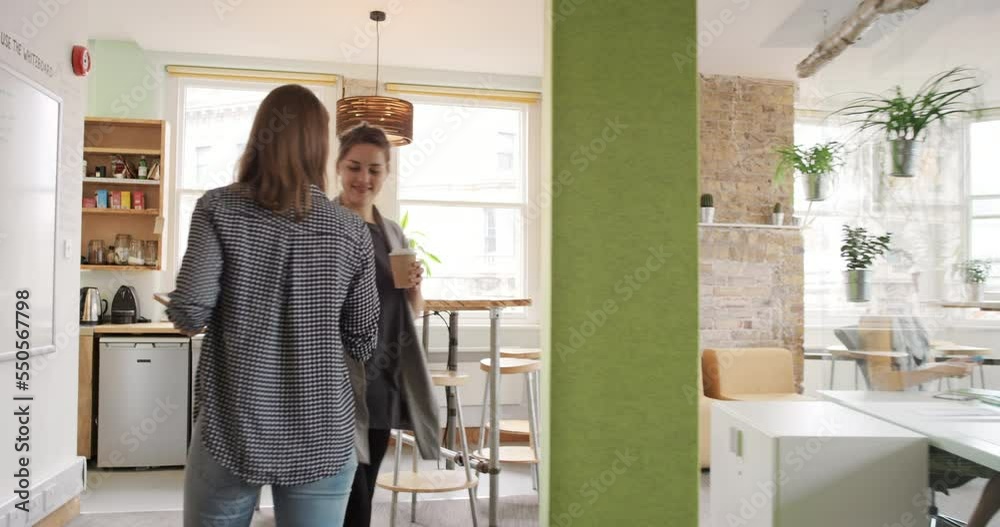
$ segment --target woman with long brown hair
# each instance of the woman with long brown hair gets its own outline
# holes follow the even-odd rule
[[[341,526],[357,462],[354,446],[354,401],[346,364],[346,355],[365,362],[376,347],[379,312],[372,241],[365,223],[352,213],[331,203],[325,195],[325,169],[329,152],[329,115],[314,93],[298,85],[288,85],[273,90],[261,103],[239,166],[236,183],[206,192],[193,212],[189,242],[167,312],[174,325],[187,334],[206,331],[195,383],[195,423],[185,477],[184,526],[248,527],[261,485],[272,485],[277,525],[284,527]]]

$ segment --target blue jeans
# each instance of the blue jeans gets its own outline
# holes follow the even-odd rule
[[[185,474],[184,501],[184,527],[246,527],[250,525],[261,487],[257,485],[247,484],[216,462],[201,442],[201,419],[194,427]],[[294,486],[272,486],[274,500],[277,527],[338,527],[342,525],[357,465],[356,455],[352,453],[350,460],[337,475],[306,484]]]

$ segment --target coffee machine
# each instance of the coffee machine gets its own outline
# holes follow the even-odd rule
[[[138,296],[136,289],[132,286],[123,285],[117,291],[113,299],[111,307],[111,323],[116,324],[133,324],[139,321],[140,316]]]

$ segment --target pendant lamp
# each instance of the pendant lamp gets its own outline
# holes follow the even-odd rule
[[[410,144],[413,139],[413,107],[410,102],[396,98],[378,95],[380,58],[380,40],[379,23],[386,19],[386,14],[381,11],[372,11],[369,18],[376,22],[377,44],[375,95],[344,97],[337,102],[336,111],[336,132],[339,137],[352,128],[364,122],[383,129],[392,145],[401,146]]]

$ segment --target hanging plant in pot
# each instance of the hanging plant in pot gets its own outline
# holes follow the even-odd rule
[[[841,256],[847,261],[846,280],[847,301],[852,302],[866,302],[870,300],[870,269],[875,259],[888,251],[892,233],[877,236],[869,234],[865,228],[861,227],[852,228],[848,225],[843,225],[843,238],[844,244],[841,248]]]
[[[990,260],[967,260],[961,264],[961,270],[965,280],[967,300],[970,302],[982,302],[985,290],[985,285],[989,278],[992,267]]]
[[[888,141],[892,165],[890,175],[897,177],[913,177],[923,141],[931,124],[944,121],[949,115],[969,112],[965,99],[969,94],[981,86],[972,70],[964,68],[954,68],[937,75],[926,81],[914,95],[907,97],[899,85],[886,95],[871,94],[850,101],[847,106],[834,113],[852,117],[852,122],[859,126],[858,132],[873,129],[883,131]]]
[[[799,145],[787,145],[776,148],[775,152],[779,157],[773,181],[776,185],[780,185],[788,175],[797,173],[801,177],[805,192],[807,201],[823,201],[832,193],[834,172],[843,162],[842,155],[843,145],[835,140],[807,148]]]

